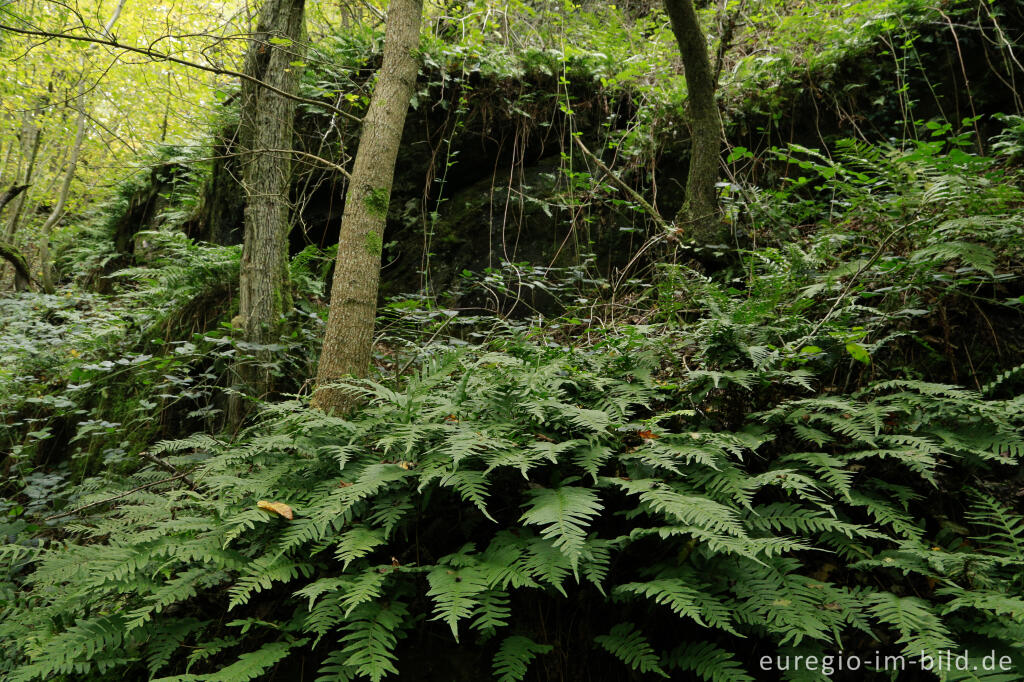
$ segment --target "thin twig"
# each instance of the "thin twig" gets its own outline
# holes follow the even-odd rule
[[[631,198],[648,212],[665,231],[669,231],[673,228],[661,215],[659,211],[638,193],[620,178],[596,156],[587,148],[578,135],[571,136],[585,156],[589,159],[621,189],[628,194]]]
[[[117,495],[65,512],[48,517],[42,520],[46,522],[73,515],[90,508],[108,503],[128,496],[141,490],[177,480],[187,478],[187,476],[192,470],[168,478],[142,485]]]
[[[811,331],[796,343],[797,347],[801,346],[807,341],[812,339],[825,323],[829,321],[839,306],[849,293],[860,276],[880,258],[885,248],[892,239],[920,220],[907,224],[895,230],[887,236],[872,255],[850,278],[847,284],[824,317],[819,321]]]
[[[286,92],[250,75],[240,72],[197,63],[148,48],[130,46],[117,41],[76,35],[31,30],[0,24],[0,31],[7,31],[18,34],[53,39],[60,39],[92,43],[147,56],[156,61],[165,61],[197,69],[219,75],[226,75],[248,81],[273,92],[278,95],[297,102],[322,107],[355,122],[361,122],[360,118],[331,104]]]
[[[169,463],[147,452],[141,452],[140,456],[154,463],[161,468],[170,473],[176,475],[182,475],[182,472]],[[195,482],[187,476],[183,476],[183,481],[193,488],[196,486]]]
[[[314,162],[341,173],[346,179],[351,180],[350,173],[342,166],[317,155],[299,150],[294,149],[260,148],[261,149],[246,150],[245,154],[261,153],[294,155]]]

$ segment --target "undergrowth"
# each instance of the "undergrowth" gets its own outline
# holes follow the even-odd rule
[[[345,419],[308,409],[304,390],[322,324],[325,255],[309,248],[293,261],[298,307],[275,351],[274,370],[290,396],[272,403],[240,434],[223,432],[222,416],[234,358],[245,350],[231,326],[230,283],[237,278],[238,248],[198,245],[171,229],[145,232],[146,258],[115,275],[115,295],[25,295],[1,300],[0,388],[5,459],[0,586],[0,672],[6,679],[317,680],[590,679],[823,680],[832,674],[813,669],[765,671],[763,656],[834,658],[845,651],[866,657],[848,679],[885,678],[869,652],[915,660],[967,651],[966,668],[938,672],[942,680],[1013,680],[1016,673],[977,668],[987,654],[1024,670],[1024,518],[1020,514],[1024,356],[1013,338],[988,349],[977,315],[1020,325],[1022,233],[1020,175],[1006,161],[1019,153],[1019,121],[1009,116],[994,158],[977,155],[972,138],[941,122],[922,122],[915,141],[880,146],[845,140],[828,152],[794,145],[774,153],[790,180],[771,191],[734,180],[726,189],[739,255],[712,278],[685,267],[686,247],[655,234],[656,268],[610,284],[581,267],[560,269],[510,263],[462,278],[466,290],[481,289],[505,318],[467,317],[424,296],[394,300],[384,309],[374,379],[346,384],[363,406]],[[525,288],[545,291],[569,309],[555,321],[501,307]],[[740,147],[729,162],[752,158]]]

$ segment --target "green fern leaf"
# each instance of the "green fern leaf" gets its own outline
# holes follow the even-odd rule
[[[603,507],[597,495],[591,489],[567,485],[552,489],[547,488],[531,491],[529,507],[520,520],[524,523],[543,526],[541,533],[544,538],[552,539],[555,546],[567,557],[574,572],[583,553],[589,521],[597,515]]]
[[[653,672],[665,678],[670,676],[659,666],[659,658],[644,635],[638,630],[634,624],[626,622],[614,626],[608,634],[595,637],[595,641],[604,649],[633,669],[644,673]]]
[[[524,636],[514,635],[504,639],[493,659],[492,668],[498,682],[520,682],[526,674],[530,663],[536,656],[547,654],[554,648],[550,645],[539,644]]]

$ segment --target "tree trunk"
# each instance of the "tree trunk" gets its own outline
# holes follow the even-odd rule
[[[13,199],[13,209],[4,229],[3,236],[0,242],[5,242],[4,256],[14,269],[14,285],[16,291],[22,291],[29,288],[31,281],[28,263],[14,247],[14,237],[19,226],[28,194],[24,190],[31,186],[41,140],[41,130],[34,122],[34,114],[30,111],[25,111],[23,117],[19,140],[22,155],[27,157],[27,162],[22,189],[13,194],[9,192],[18,188],[14,186],[5,194],[4,200],[0,204],[0,211]],[[46,105],[48,98],[44,96],[39,100],[39,109]],[[20,262],[9,255],[13,251],[20,257]]]
[[[14,269],[14,282],[16,292],[26,289],[31,279],[29,268],[26,259],[15,247],[0,238],[0,257],[10,263]],[[26,184],[20,185],[12,185],[0,195],[0,212],[13,200],[21,195],[30,185]]]
[[[17,185],[19,184],[13,184],[0,195],[0,212],[4,209],[9,202],[13,200],[30,187],[30,185],[28,184]]]
[[[383,61],[365,118],[344,207],[335,271],[332,284],[330,309],[312,405],[329,413],[343,413],[353,406],[352,396],[328,385],[345,376],[365,376],[369,368],[377,300],[383,238],[399,146],[418,70],[415,51],[418,47],[422,13],[422,0],[391,0],[388,8]]]
[[[244,236],[240,275],[240,308],[236,326],[241,327],[243,339],[256,347],[237,364],[238,388],[248,395],[262,397],[272,390],[271,353],[264,347],[278,340],[284,316],[291,307],[288,273],[289,192],[292,160],[283,150],[292,149],[295,101],[245,79],[242,84],[240,139],[243,186],[248,197],[244,213]],[[304,16],[305,0],[265,0],[260,11],[256,30],[245,58],[244,73],[285,93],[297,94],[303,68],[292,63],[302,62],[305,41]],[[237,428],[246,411],[239,395],[231,401],[229,420]]]
[[[14,269],[15,273],[15,291],[21,291],[27,288],[28,284],[31,280],[28,264],[24,256],[13,246],[3,241],[0,241],[0,257],[10,263]]]
[[[721,143],[723,132],[720,114],[715,98],[716,82],[708,54],[706,42],[692,0],[665,0],[665,6],[681,54],[686,82],[689,114],[691,126],[691,153],[684,205],[676,216],[676,222],[688,224],[688,231],[699,243],[721,243],[725,237],[718,204],[716,185],[719,172]]]
[[[74,178],[88,123],[86,111],[85,70],[85,64],[83,60],[76,101],[78,113],[76,121],[76,131],[64,177],[57,198],[57,202],[41,229],[42,234],[39,253],[41,277],[40,282],[45,293],[52,294],[55,290],[49,255],[49,243],[53,228],[63,216],[71,185]]]
[[[32,181],[41,140],[41,132],[39,127],[35,125],[34,116],[31,112],[25,111],[19,138],[22,147],[21,151],[28,159],[24,177],[24,183],[27,187]],[[4,241],[12,241],[17,230],[27,197],[26,193],[18,196],[4,231]],[[39,108],[46,106],[48,98],[43,97],[38,104]]]

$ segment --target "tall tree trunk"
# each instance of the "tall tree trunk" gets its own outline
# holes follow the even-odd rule
[[[383,59],[369,107],[362,124],[362,131],[345,202],[335,270],[332,284],[330,309],[312,405],[329,413],[343,413],[352,407],[351,396],[328,385],[347,375],[365,376],[369,368],[377,300],[383,238],[399,146],[418,70],[415,51],[418,47],[422,15],[422,0],[391,0],[388,9]]]
[[[77,109],[76,130],[65,172],[55,205],[41,229],[42,234],[39,253],[41,277],[40,282],[45,293],[52,294],[55,290],[49,254],[49,243],[53,228],[63,216],[70,190],[75,174],[88,123],[86,109],[85,80],[85,65],[83,57],[82,69],[77,89],[76,105]]]
[[[28,194],[23,190],[13,195],[6,195],[6,200],[0,204],[0,210],[13,199],[14,203],[0,242],[0,252],[14,269],[14,284],[16,292],[28,289],[31,282],[29,267],[26,260],[14,246],[14,237],[20,224]],[[27,109],[23,115],[21,130],[19,134],[20,155],[27,160],[22,187],[27,189],[31,186],[42,135],[40,127],[35,124],[35,113]],[[48,96],[42,96],[37,105],[40,110],[48,103]]]
[[[21,145],[21,153],[27,157],[27,163],[25,173],[23,177],[23,183],[27,186],[31,185],[42,136],[40,128],[35,124],[33,112],[26,111],[23,118],[19,141]],[[28,194],[19,194],[16,198],[12,213],[8,219],[3,236],[5,241],[11,241],[17,230]],[[46,105],[48,98],[42,97],[38,105],[41,108]]]
[[[715,98],[716,81],[709,58],[705,36],[700,26],[692,0],[665,0],[665,6],[681,54],[687,87],[688,106],[691,128],[691,153],[684,205],[675,218],[677,223],[686,223],[688,232],[699,242],[714,243],[724,241],[724,230],[720,218],[716,186],[719,172],[721,143],[723,132],[720,114]]]
[[[291,307],[288,273],[289,192],[292,160],[284,150],[292,149],[295,102],[247,79],[242,82],[240,145],[242,156],[242,179],[247,198],[244,214],[244,237],[240,276],[240,310],[236,325],[241,327],[244,340],[256,347],[249,357],[241,359],[236,368],[240,391],[261,398],[272,389],[271,354],[265,347],[279,338],[284,316]],[[257,28],[245,58],[244,73],[285,93],[297,93],[303,67],[293,64],[302,61],[305,40],[304,15],[305,0],[265,0],[258,17]],[[239,395],[231,400],[229,419],[236,428],[244,417],[245,407]]]

